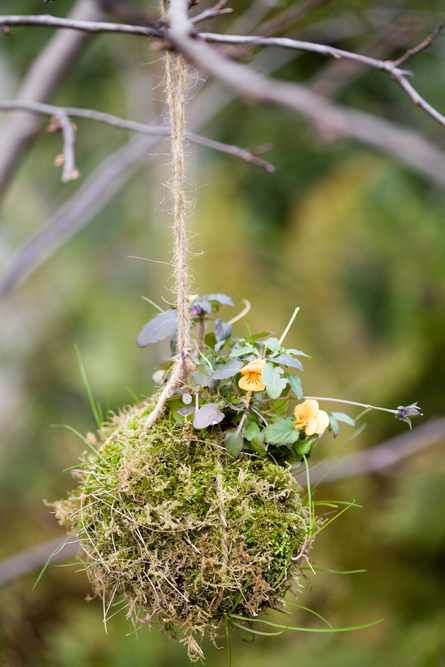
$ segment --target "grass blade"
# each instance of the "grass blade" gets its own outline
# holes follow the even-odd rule
[[[48,566],[52,559],[63,547],[68,541],[76,536],[79,524],[78,523],[73,533],[67,536],[67,537],[52,553],[46,562],[39,575],[34,585],[32,590],[34,590],[38,584]]]
[[[83,383],[85,387],[90,403],[97,426],[99,429],[103,423],[100,419],[92,392],[88,382],[87,376],[85,370],[80,353],[79,348],[76,343],[74,346]]]

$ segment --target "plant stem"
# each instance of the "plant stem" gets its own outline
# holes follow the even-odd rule
[[[332,398],[322,397],[308,396],[304,396],[301,398],[308,399],[312,399],[322,401],[327,401],[334,402],[362,407],[368,409],[375,409],[381,411],[389,412],[397,415],[397,410],[380,407],[347,400]]]
[[[281,345],[288,332],[294,321],[298,312],[299,312],[300,308],[298,307],[296,308],[295,308],[294,312],[288,324],[279,341]]]

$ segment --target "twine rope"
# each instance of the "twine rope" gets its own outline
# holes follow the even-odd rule
[[[147,427],[152,426],[161,414],[166,402],[180,382],[183,373],[185,383],[187,372],[195,367],[190,357],[192,347],[190,333],[191,319],[188,307],[189,280],[188,267],[188,241],[185,221],[187,204],[184,188],[184,172],[185,102],[186,78],[186,65],[182,55],[173,56],[170,51],[166,49],[165,58],[167,99],[169,110],[171,129],[172,175],[171,188],[174,204],[174,243],[173,258],[178,325],[177,334],[177,347],[179,354],[175,359],[170,378],[161,393],[156,406],[149,416],[146,423]],[[166,16],[166,0],[162,0],[162,13]]]

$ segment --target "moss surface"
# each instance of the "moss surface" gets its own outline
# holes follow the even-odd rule
[[[79,479],[79,488],[56,505],[58,520],[77,531],[82,544],[82,556],[87,562],[87,571],[95,592],[104,598],[104,608],[114,612],[111,605],[117,592],[129,600],[128,613],[138,625],[156,617],[162,630],[173,636],[175,627],[182,627],[191,659],[200,658],[201,650],[197,640],[207,631],[215,639],[219,625],[236,606],[236,614],[254,617],[267,607],[284,609],[283,597],[288,590],[297,591],[300,563],[290,559],[306,541],[309,527],[309,512],[301,503],[298,486],[289,471],[268,459],[245,454],[234,461],[222,446],[222,434],[218,427],[200,431],[161,419],[148,431],[144,423],[151,406],[142,411],[135,406],[117,417],[100,432],[101,442],[96,444],[97,454],[86,453],[75,474]]]

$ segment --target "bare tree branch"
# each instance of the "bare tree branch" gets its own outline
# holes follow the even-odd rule
[[[161,38],[163,37],[162,29],[160,21],[154,20],[152,26],[143,26],[97,21],[81,20],[61,18],[50,15],[25,15],[21,16],[11,15],[0,15],[0,25],[11,26],[30,26],[28,25],[56,28],[61,28],[95,34],[102,33],[121,33],[151,37],[155,36]]]
[[[57,32],[51,39],[38,57],[34,60],[25,77],[18,93],[18,99],[23,100],[33,100],[39,102],[45,102],[50,98],[61,82],[77,57],[91,38],[90,34],[79,32]],[[0,139],[0,198],[2,197],[15,172],[17,166],[22,155],[34,137],[39,128],[40,120],[34,115],[20,112],[13,115],[3,129]],[[71,14],[72,18],[78,20],[97,20],[101,18],[101,14],[94,0],[78,0]]]
[[[438,418],[430,421],[410,431],[394,437],[374,447],[358,452],[325,460],[312,468],[310,474],[311,484],[315,484],[320,482],[331,483],[344,480],[355,476],[387,471],[404,459],[412,456],[433,445],[443,442],[445,438],[445,418]],[[299,484],[304,484],[304,478],[305,470],[294,471],[295,476],[302,475]]]
[[[415,47],[406,51],[404,55],[403,55],[394,62],[394,65],[398,67],[401,64],[411,57],[431,46],[431,45],[445,26],[445,20],[435,28],[432,34],[427,37],[422,43]]]
[[[61,127],[64,139],[63,158],[63,164],[62,181],[65,183],[75,180],[79,177],[79,171],[76,169],[74,148],[75,144],[75,134],[68,115],[62,111],[59,111],[56,115]]]
[[[415,455],[429,447],[442,442],[445,438],[445,418],[430,421],[414,430],[395,437],[367,450],[328,460],[312,468],[310,472],[311,484],[336,482],[360,475],[386,472],[402,460]],[[52,554],[63,541],[63,535],[61,537],[24,551],[0,562],[0,585],[4,585],[17,578],[30,573],[44,566]],[[54,562],[70,556],[74,556],[80,548],[80,544],[76,539],[66,543],[62,550],[53,557]],[[300,486],[305,487],[304,471],[295,471],[293,475],[302,477],[298,481]]]
[[[60,546],[65,538],[60,537],[23,551],[11,557],[0,562],[0,586],[4,585],[13,580],[33,572],[43,567],[51,556],[51,555]],[[52,561],[57,562],[64,559],[69,556],[75,556],[79,550],[80,544],[77,540],[73,539],[73,541],[66,542],[62,549],[58,553],[54,555]]]
[[[318,126],[327,130],[336,137],[350,137],[378,150],[395,155],[418,170],[427,169],[434,182],[444,185],[445,177],[433,172],[422,157],[424,145],[420,146],[419,138],[367,113],[348,109],[331,103],[301,86],[270,79],[248,67],[226,59],[205,43],[192,37],[193,27],[188,18],[185,0],[171,0],[171,27],[167,32],[168,38],[178,50],[194,63],[208,73],[237,92],[239,96],[249,98],[253,101],[267,103],[286,108],[305,117]]]
[[[445,117],[428,103],[420,95],[406,79],[406,76],[411,76],[412,72],[400,69],[390,62],[378,60],[367,56],[353,53],[325,45],[295,40],[286,38],[251,36],[225,35],[214,33],[196,33],[202,40],[220,43],[256,46],[272,46],[314,52],[337,58],[346,58],[362,63],[379,70],[389,73],[410,98],[413,102],[445,128]],[[164,32],[157,28],[100,22],[77,21],[53,17],[49,15],[41,16],[0,16],[0,25],[43,25],[70,28],[74,30],[84,30],[88,32],[118,32],[130,34],[141,34],[146,36],[164,38]],[[191,37],[193,33],[193,21],[186,16],[182,21],[183,29],[178,41],[178,29],[181,25],[181,21],[176,20],[176,26],[167,30],[167,35],[176,35],[176,41],[172,40],[173,45],[193,59],[196,65],[204,66],[205,54],[212,53],[193,45]],[[229,61],[221,58],[218,73],[214,69],[211,73],[224,82],[222,67],[223,61],[227,69]],[[250,95],[260,101],[258,95],[259,87],[255,95],[252,89]],[[238,77],[233,78],[229,76],[225,77],[226,82],[232,79],[232,86]],[[274,102],[270,95],[260,100]]]
[[[55,116],[59,118],[61,127],[64,132],[64,153],[70,153],[65,156],[63,182],[74,180],[72,171],[76,172],[74,161],[74,134],[68,117],[79,117],[105,123],[120,129],[125,129],[148,135],[159,136],[169,136],[171,131],[168,126],[161,126],[149,125],[123,119],[110,114],[89,109],[62,107],[34,102],[12,101],[0,101],[0,111],[5,111],[17,109],[30,111],[37,114]],[[255,156],[254,152],[203,137],[192,132],[187,132],[185,136],[189,140],[197,144],[235,156],[251,164],[267,170],[271,174],[277,170],[272,164]],[[67,158],[70,164],[67,168]]]

